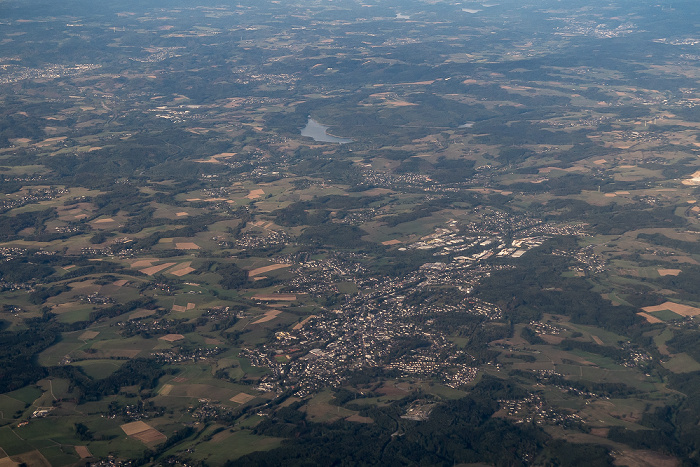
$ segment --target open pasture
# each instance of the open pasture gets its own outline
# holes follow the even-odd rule
[[[73,323],[83,321],[88,321],[90,313],[92,312],[94,307],[93,305],[80,302],[75,303],[65,303],[54,307],[51,311],[58,315],[57,321],[64,323]]]
[[[255,399],[256,396],[241,392],[235,396],[230,399],[231,402],[234,402],[238,404],[244,404],[251,401],[251,400]]]
[[[15,422],[16,420],[13,416],[19,415],[25,411],[25,403],[6,394],[0,394],[0,425],[3,425]]]
[[[55,445],[40,450],[41,455],[53,466],[68,466],[73,465],[79,461],[80,457],[75,447],[67,445]]]
[[[25,440],[18,437],[10,426],[0,427],[0,446],[8,456],[13,456],[33,450],[35,447]]]
[[[49,378],[37,381],[37,384],[44,392],[48,392],[52,398],[61,399],[67,399],[76,397],[75,388],[71,386],[71,383],[68,379],[51,377]]]
[[[298,410],[305,413],[310,421],[322,423],[331,423],[340,419],[355,415],[358,413],[333,404],[328,403],[333,399],[333,393],[327,390],[320,393],[313,398],[309,400],[307,404]]]
[[[73,366],[77,366],[81,368],[85,374],[94,379],[102,379],[109,376],[122,366],[125,360],[117,360],[113,359],[109,360],[101,359],[97,359],[93,360],[85,360],[71,363]]]
[[[670,321],[679,320],[683,319],[683,316],[670,310],[660,310],[648,314],[664,322]]]
[[[700,363],[691,357],[686,353],[674,354],[669,360],[662,363],[663,367],[675,373],[687,373],[696,371],[700,371]]]
[[[21,465],[25,465],[35,467],[51,467],[53,464],[44,456],[40,450],[34,450],[13,456],[13,460]]]
[[[197,444],[192,455],[194,459],[203,460],[212,465],[223,465],[226,461],[237,459],[247,454],[258,451],[266,451],[279,447],[284,438],[279,438],[260,436],[254,434],[249,430],[239,430],[241,431],[227,432],[223,432],[212,439],[212,442]]]
[[[276,263],[271,265],[260,267],[249,271],[248,274],[249,277],[254,277],[262,274],[280,269],[287,268],[293,265],[292,264],[286,263]]]
[[[238,394],[238,393],[231,389],[218,387],[207,384],[191,383],[185,383],[183,384],[173,384],[172,387],[168,392],[167,397],[184,397],[196,399],[204,399],[222,401],[220,402],[229,401]],[[167,395],[161,394],[163,396]]]
[[[22,402],[26,404],[31,404],[42,395],[42,390],[35,386],[26,386],[26,387],[13,391],[4,394],[5,395]]]
[[[291,302],[297,300],[297,294],[281,293],[273,293],[271,294],[256,294],[251,297],[253,300],[268,301],[272,302],[276,301],[285,302]]]

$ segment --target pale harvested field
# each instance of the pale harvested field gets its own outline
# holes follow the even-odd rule
[[[180,312],[184,312],[187,310],[186,306],[180,305],[173,305],[172,310],[173,311]]]
[[[130,267],[134,269],[146,266],[150,266],[158,259],[143,259],[137,261],[130,264]]]
[[[79,337],[80,340],[88,340],[93,339],[99,335],[99,331],[84,331]]]
[[[677,269],[658,269],[657,273],[661,276],[675,276],[679,275],[682,271],[683,270]]]
[[[405,101],[394,101],[389,100],[385,101],[385,105],[398,107],[413,106],[417,105],[419,104],[412,103]]]
[[[181,277],[185,275],[189,274],[194,271],[195,271],[195,268],[190,267],[186,267],[184,268],[175,270],[169,273],[178,277]]]
[[[693,173],[690,178],[682,181],[682,184],[691,186],[700,184],[700,171],[696,171],[698,172]]]
[[[10,458],[8,457],[3,457],[5,458],[0,458],[0,467],[15,467],[19,465],[19,464],[14,461]]]
[[[266,193],[261,189],[254,189],[256,190],[251,190],[248,195],[246,195],[247,200],[248,199],[255,199],[259,198]]]
[[[189,214],[190,213],[186,212],[182,211],[184,212],[177,212],[176,215],[178,217],[188,216]]]
[[[663,321],[647,313],[642,312],[636,313],[641,316],[647,320],[647,322],[651,323],[652,324],[663,323]]]
[[[59,137],[54,137],[48,138],[42,141],[43,142],[36,143],[36,146],[41,147],[43,147],[67,139],[67,137],[66,136],[63,136]],[[50,127],[46,127],[47,129]]]
[[[195,160],[195,162],[216,163],[223,163],[218,159],[223,158],[228,158],[236,155],[238,153],[222,153],[211,156],[210,158],[206,159]]]
[[[121,287],[127,284],[129,281],[125,279],[121,279],[123,280],[118,280],[114,282],[113,283],[112,285],[119,287]]]
[[[273,309],[266,312],[261,318],[256,321],[255,321],[250,324],[258,324],[270,321],[272,320],[281,313],[282,313],[282,311]]]
[[[187,267],[191,265],[191,261],[187,261],[183,262],[180,262],[175,264],[169,272],[170,272]]]
[[[147,445],[156,444],[163,442],[167,440],[166,436],[153,428],[150,429],[131,436]]]
[[[563,337],[551,335],[540,335],[540,336],[543,340],[549,344],[557,345],[561,343],[564,339]]]
[[[700,308],[697,308],[668,301],[660,305],[647,307],[642,308],[642,310],[649,313],[659,311],[665,310],[669,310],[673,312],[686,317],[689,316],[695,316],[700,315]]]
[[[263,294],[259,295],[256,295],[251,298],[255,300],[268,301],[295,301],[298,297],[294,294]]]
[[[153,275],[176,264],[177,263],[171,262],[169,263],[164,263],[160,265],[153,266],[140,270],[143,274],[149,275]]]
[[[173,342],[184,339],[184,336],[180,334],[167,334],[167,335],[160,337],[159,340],[163,340],[169,342]]]
[[[164,384],[160,391],[159,390],[159,395],[163,396],[167,396],[171,391],[173,389],[173,385],[169,384]]]
[[[230,401],[240,404],[244,404],[256,398],[255,397],[255,396],[244,393],[242,392],[231,398],[230,397]]]
[[[391,190],[386,188],[375,188],[366,191],[363,193],[367,196],[375,196],[384,195],[392,193],[395,193]]]
[[[581,168],[575,167],[564,168],[552,167],[542,167],[544,168],[539,168],[538,171],[540,173],[549,173],[553,171],[553,170],[557,170],[561,171],[570,172],[574,171],[581,170]]]
[[[385,241],[381,243],[382,245],[389,246],[398,244],[403,243],[399,240],[397,239],[393,239],[391,240]]]
[[[626,142],[610,142],[605,144],[606,147],[613,147],[619,149],[627,149],[633,146],[634,145]]]
[[[279,269],[286,268],[292,266],[292,264],[284,263],[277,263],[279,264],[274,264],[254,269],[249,271],[248,276],[251,277],[262,274]]]
[[[181,243],[175,243],[176,249],[183,250],[200,249],[200,247],[196,244],[192,242],[185,242]]]
[[[124,431],[127,436],[129,436],[152,429],[153,428],[143,421],[137,421],[124,424],[119,427]]]
[[[169,271],[167,273],[172,274],[176,271],[187,268],[191,265],[191,260],[187,262],[178,263]]]
[[[302,328],[307,322],[316,317],[315,315],[310,315],[302,321],[296,324],[293,328],[293,330],[297,330]]]
[[[92,455],[89,450],[87,446],[74,446],[76,452],[80,457],[82,459],[90,457],[92,457]]]
[[[93,223],[98,224],[109,223],[114,222],[114,219],[110,218],[106,218],[104,219],[100,219],[93,222]]]

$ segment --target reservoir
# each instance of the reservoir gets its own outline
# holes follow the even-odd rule
[[[327,131],[329,127],[321,124],[309,117],[307,124],[301,131],[301,135],[307,137],[311,137],[314,141],[321,142],[335,143],[344,144],[353,142],[353,139],[341,138],[328,134]]]

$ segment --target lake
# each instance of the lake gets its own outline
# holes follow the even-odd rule
[[[309,117],[307,124],[301,131],[301,136],[310,137],[317,142],[323,142],[345,144],[353,142],[353,139],[341,138],[328,134],[327,131],[329,127],[323,125]]]

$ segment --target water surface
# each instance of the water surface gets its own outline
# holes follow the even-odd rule
[[[301,136],[310,137],[317,142],[323,142],[345,144],[353,142],[354,140],[347,138],[342,138],[331,135],[327,133],[329,126],[323,125],[309,117],[307,124],[301,131]]]

